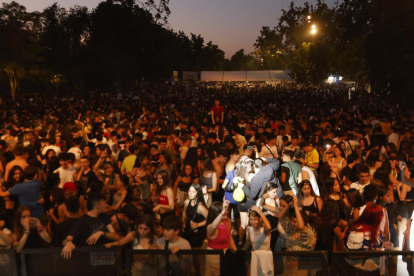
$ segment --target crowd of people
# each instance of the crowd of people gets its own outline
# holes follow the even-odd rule
[[[170,249],[170,257],[139,256],[132,264],[132,275],[220,275],[220,269],[230,275],[307,275],[312,272],[300,268],[297,257],[273,258],[273,251],[302,251],[325,250],[331,263],[332,253],[339,250],[402,250],[409,241],[409,229],[414,206],[414,190],[410,170],[414,164],[414,149],[413,145],[414,115],[410,110],[401,110],[395,101],[362,91],[274,86],[233,87],[207,88],[202,85],[189,85],[144,84],[135,92],[113,94],[105,93],[75,94],[64,97],[45,98],[40,95],[30,95],[15,102],[0,105],[0,122],[4,127],[0,142],[0,172],[2,176],[0,194],[0,248],[14,248],[18,253],[27,248],[62,247],[62,256],[69,259],[79,246],[120,246],[124,249]],[[347,257],[341,265],[348,271],[382,274],[384,266],[391,275],[396,275],[398,258],[394,257],[362,259]],[[177,255],[178,250],[201,249],[224,250],[224,261],[217,255]]]

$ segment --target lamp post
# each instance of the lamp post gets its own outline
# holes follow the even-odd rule
[[[316,25],[314,24],[312,24],[311,29],[311,34],[314,35],[317,33]]]

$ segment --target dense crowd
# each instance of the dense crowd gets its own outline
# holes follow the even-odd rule
[[[364,91],[259,85],[210,87],[199,85],[165,85],[144,84],[137,91],[114,94],[104,93],[76,94],[50,99],[34,94],[0,106],[0,118],[3,134],[0,141],[0,172],[2,176],[0,194],[0,248],[15,248],[18,253],[27,248],[62,247],[62,256],[69,259],[77,246],[119,246],[136,249],[169,249],[174,253],[182,249],[212,249],[225,251],[223,266],[234,275],[246,275],[245,262],[251,275],[308,275],[309,271],[299,269],[297,257],[273,258],[273,251],[300,251],[327,250],[330,262],[332,252],[339,250],[401,250],[409,241],[409,230],[414,204],[414,191],[410,174],[414,158],[413,140],[414,114],[409,110],[403,110],[390,98],[382,98]],[[132,275],[220,275],[220,258],[215,255],[178,257],[174,254],[168,258],[148,256],[134,259]],[[385,265],[391,275],[396,275],[397,257],[389,257],[386,261],[382,258],[347,258],[342,265],[349,271],[380,272]]]

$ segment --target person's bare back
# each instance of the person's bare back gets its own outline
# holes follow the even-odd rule
[[[17,158],[13,160],[7,164],[5,172],[5,176],[4,179],[8,180],[8,175],[10,171],[10,169],[14,166],[20,166],[22,168],[23,172],[24,170],[28,165],[25,159],[23,158],[15,157]]]

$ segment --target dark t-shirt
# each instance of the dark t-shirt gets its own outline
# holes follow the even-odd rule
[[[291,191],[292,189],[289,184],[290,173],[290,169],[288,167],[282,166],[281,167],[281,173],[285,173],[286,175],[285,182],[281,182],[281,186],[284,192],[285,191]]]
[[[79,218],[73,226],[72,230],[70,231],[70,235],[79,243],[74,245],[79,246],[88,246],[87,242],[86,242],[89,237],[96,232],[101,231],[107,232],[107,225],[111,224],[111,219],[105,214],[101,214],[97,217],[92,217],[86,214]],[[103,237],[100,237],[94,246],[102,246],[109,241]]]
[[[68,219],[56,225],[55,232],[54,230],[52,241],[52,246],[57,247],[62,247],[62,243],[70,233],[74,225],[78,219],[79,218],[68,218]],[[73,242],[75,244],[79,243],[75,239]]]
[[[95,173],[91,170],[89,170],[88,173],[84,174],[82,174],[81,178],[78,184],[80,186],[78,187],[81,195],[85,194],[87,190],[91,185],[93,182],[97,180],[97,177]]]
[[[350,174],[351,174],[352,170],[349,166],[347,166],[344,168],[343,169],[341,173],[341,178],[342,180],[344,176],[349,178]]]
[[[341,178],[342,180],[344,176],[348,178],[351,183],[358,181],[358,177],[357,172],[355,168],[353,169],[348,166],[347,166],[342,170],[341,174]]]

